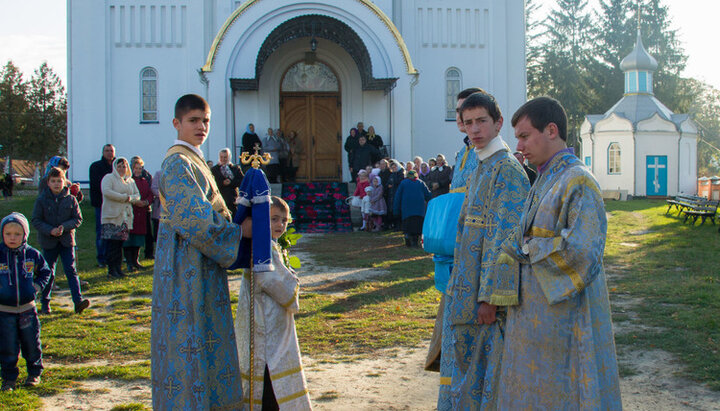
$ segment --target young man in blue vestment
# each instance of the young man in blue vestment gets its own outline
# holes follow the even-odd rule
[[[506,307],[517,303],[518,265],[501,258],[500,244],[517,226],[529,186],[526,174],[499,135],[503,120],[497,102],[488,93],[474,93],[465,100],[460,109],[460,114],[478,160],[478,165],[470,179],[459,219],[453,266],[447,289],[447,318],[451,326],[451,337],[454,345],[455,361],[451,381],[451,406],[453,410],[479,410],[496,408],[497,389],[503,346],[503,331]]]
[[[435,264],[435,284],[437,289],[442,295],[439,306],[427,359],[425,369],[440,372],[440,382],[437,406],[438,411],[451,411],[450,394],[451,379],[455,361],[453,343],[450,337],[450,324],[446,316],[448,300],[444,297],[449,277],[452,267],[453,256],[436,250],[426,250],[435,253],[433,260]],[[463,140],[463,147],[456,155],[449,195],[464,196],[467,189],[467,184],[478,163],[477,157],[474,153],[474,147],[466,133],[465,126],[460,116],[460,108],[467,97],[475,93],[485,91],[476,87],[466,89],[457,94],[456,113],[456,123],[459,131],[465,136]],[[428,205],[428,207],[447,207],[447,202],[441,203],[436,202]],[[449,213],[452,211],[445,208],[445,212]],[[453,244],[449,247],[453,247],[455,238],[452,238]]]
[[[527,102],[513,115],[512,122],[518,142],[517,148],[538,170],[538,176],[526,202],[519,225],[503,244],[504,258],[511,259],[521,267],[519,304],[508,309],[498,403],[499,409],[594,410],[622,410],[617,363],[603,260],[607,225],[604,205],[599,185],[591,173],[566,145],[567,117],[560,103],[548,97],[540,97]]]
[[[151,346],[151,369],[153,409],[158,410],[234,410],[242,408],[241,378],[229,296],[226,268],[236,260],[242,232],[241,226],[235,225],[200,149],[208,134],[210,122],[210,107],[201,96],[190,94],[181,97],[176,104],[173,122],[178,137],[168,151],[162,165],[159,186],[161,209],[153,284]]]

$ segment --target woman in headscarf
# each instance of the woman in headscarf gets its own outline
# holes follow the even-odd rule
[[[129,232],[129,238],[124,242],[123,246],[128,273],[144,268],[139,261],[139,248],[145,244],[145,240],[148,230],[148,220],[149,206],[153,200],[153,195],[151,189],[151,179],[144,175],[144,162],[141,157],[136,156],[131,159],[132,178],[136,186],[140,196],[140,201],[133,204],[133,225]]]
[[[105,240],[107,245],[106,256],[109,277],[115,278],[124,277],[121,266],[122,258],[122,245],[128,238],[129,232],[133,227],[133,212],[132,205],[141,202],[140,194],[131,174],[128,162],[124,157],[118,157],[113,162],[113,172],[102,177],[101,188],[103,198],[101,214],[101,238]]]
[[[242,148],[243,152],[247,152],[251,154],[255,153],[254,149],[256,146],[260,149],[262,149],[262,143],[259,137],[255,132],[255,128],[253,124],[249,123],[246,128],[246,132],[242,135]]]

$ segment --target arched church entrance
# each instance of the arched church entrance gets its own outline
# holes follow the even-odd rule
[[[329,66],[319,61],[300,61],[290,66],[282,77],[280,91],[280,128],[286,136],[295,135],[294,151],[292,160],[294,166],[298,167],[296,178],[300,181],[340,181],[342,173],[342,159],[341,108],[340,85],[337,76]]]

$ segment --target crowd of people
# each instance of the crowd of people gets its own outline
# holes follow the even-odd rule
[[[405,244],[409,247],[421,247],[420,237],[427,203],[432,199],[449,192],[454,176],[454,167],[448,165],[444,154],[439,154],[425,162],[421,156],[415,156],[412,161],[403,163],[395,159],[383,158],[372,165],[367,165],[358,171],[355,178],[356,188],[352,195],[358,198],[354,204],[360,208],[362,217],[361,231],[402,230],[405,235]],[[536,171],[526,164],[522,153],[514,152],[515,157],[522,164],[529,179],[534,182]],[[456,165],[463,164],[464,158],[458,153]]]
[[[247,125],[246,130],[242,137],[242,151],[253,154],[257,151],[259,153],[269,153],[271,157],[270,162],[264,167],[269,183],[288,182],[295,181],[296,174],[298,169],[299,155],[302,151],[303,147],[296,131],[292,130],[286,134],[280,129],[268,128],[265,137],[261,139],[256,133],[254,124],[251,123]],[[244,166],[243,171],[247,170],[248,166]]]

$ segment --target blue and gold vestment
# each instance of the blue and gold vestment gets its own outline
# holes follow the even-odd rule
[[[153,410],[234,410],[242,408],[242,392],[238,357],[225,267],[229,266],[236,260],[241,233],[240,227],[229,221],[230,216],[204,159],[187,147],[176,145],[171,148],[163,162],[159,186],[162,208],[157,242],[152,301],[151,367]]]
[[[602,410],[618,410],[622,408],[615,348],[603,261],[607,224],[603,201],[597,181],[577,157],[569,153],[560,153],[555,156],[535,182],[524,208],[520,226],[503,244],[503,252],[521,263],[520,304],[508,308],[501,379],[499,387],[498,404],[501,409]]]
[[[517,226],[530,184],[521,166],[498,136],[490,145],[502,147],[479,162],[477,168],[471,177],[458,224],[453,270],[447,288],[448,310],[445,314],[451,325],[455,356],[455,366],[453,370],[451,384],[451,401],[453,410],[466,410],[495,409],[496,389],[503,346],[502,332],[504,313],[499,311],[497,321],[490,325],[478,324],[478,310],[482,302],[500,306],[518,304],[518,289],[519,265],[508,258],[502,259],[500,245]]]

